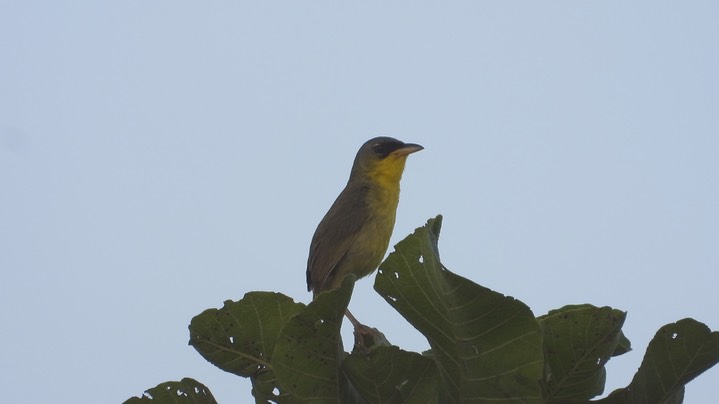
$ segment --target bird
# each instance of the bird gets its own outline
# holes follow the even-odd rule
[[[391,137],[380,136],[370,139],[360,147],[355,157],[347,183],[316,228],[310,245],[306,275],[308,291],[313,292],[313,300],[322,292],[338,288],[346,275],[352,273],[359,279],[372,273],[379,265],[387,250],[394,227],[400,192],[400,182],[407,158],[411,154],[424,149],[420,144],[406,143]],[[346,314],[355,327],[355,331],[364,326],[347,310]]]

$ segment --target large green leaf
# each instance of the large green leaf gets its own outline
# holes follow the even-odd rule
[[[180,382],[174,381],[162,383],[153,388],[146,390],[144,394],[140,397],[133,397],[125,401],[123,404],[218,404],[207,387],[193,379],[189,378],[183,378]]]
[[[438,216],[396,245],[395,250],[380,266],[375,283],[375,289],[416,328],[428,339],[450,402],[499,403],[542,403],[542,394],[539,382],[543,372],[543,352],[540,328],[530,309],[520,301],[485,288],[447,270],[440,262],[437,244],[442,216]]]
[[[286,296],[279,293],[269,292],[248,292],[239,302],[226,301],[221,309],[209,309],[194,317],[190,324],[190,344],[207,360],[221,369],[234,374],[251,378],[253,385],[253,392],[258,402],[266,402],[270,399],[275,399],[274,389],[278,386],[272,371],[272,355],[281,330],[289,319],[305,307],[303,303],[296,303]]]
[[[664,326],[657,332],[648,347],[641,365],[628,387],[616,390],[609,396],[596,402],[604,404],[622,404],[645,403],[675,404],[682,403],[685,385],[697,376],[719,362],[719,332],[712,332],[706,325],[693,319],[688,318]]]
[[[595,397],[603,392],[606,376],[605,364],[616,352],[620,341],[629,341],[622,337],[621,329],[627,313],[608,307],[597,307],[586,304],[566,306],[560,309],[551,311],[546,315],[539,318],[543,333],[547,374],[545,378],[546,391],[545,397],[549,403],[558,403],[585,400]],[[629,346],[622,346],[619,352],[624,353]]]
[[[350,390],[341,371],[340,361],[344,355],[340,333],[341,324],[354,286],[355,275],[348,275],[339,288],[321,293],[303,310],[289,320],[282,331],[274,352],[272,364],[283,393],[290,394],[293,398],[292,402],[331,403],[353,403],[353,397],[347,394]]]
[[[402,350],[395,346],[381,346],[371,350],[368,354],[352,354],[343,361],[343,369],[366,403],[398,403],[438,403],[440,383],[438,370],[432,359],[414,352],[409,352]]]

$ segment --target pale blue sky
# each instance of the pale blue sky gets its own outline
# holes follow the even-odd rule
[[[382,133],[426,146],[408,160],[393,244],[439,212],[445,216],[439,251],[451,270],[527,303],[537,315],[571,302],[607,305],[630,312],[624,329],[635,351],[609,362],[607,392],[629,383],[653,334],[661,325],[691,316],[719,331],[719,3],[710,1],[570,2],[371,2],[154,2],[136,1],[29,1],[0,3],[0,267],[0,389],[6,402],[120,402],[164,381],[190,376],[208,385],[220,403],[249,402],[250,384],[211,366],[186,344],[191,316],[253,290],[277,290],[306,303],[305,264],[311,233],[346,181],[356,149],[367,139]],[[392,342],[411,350],[425,350],[428,343],[372,290],[373,277],[358,283],[351,306],[358,318],[381,329]],[[707,403],[719,396],[719,370],[715,368],[688,385],[686,403]]]

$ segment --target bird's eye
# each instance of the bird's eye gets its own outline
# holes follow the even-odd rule
[[[372,146],[373,151],[380,157],[383,158],[387,157],[390,153],[403,146],[401,142],[391,142],[385,141],[383,142],[378,142]]]
[[[373,145],[372,148],[375,153],[376,154],[381,157],[385,157],[387,156],[387,152],[385,147],[382,146],[385,144],[381,143],[377,143]]]

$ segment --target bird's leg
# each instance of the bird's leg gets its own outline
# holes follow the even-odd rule
[[[370,347],[377,345],[391,345],[387,340],[383,333],[382,333],[376,328],[367,326],[361,323],[353,316],[349,310],[346,310],[345,314],[352,324],[353,324],[355,341],[353,351],[367,352]]]
[[[353,325],[356,330],[359,327],[366,327],[357,320],[351,313],[348,309],[347,309],[345,313],[346,316],[350,321]]]

